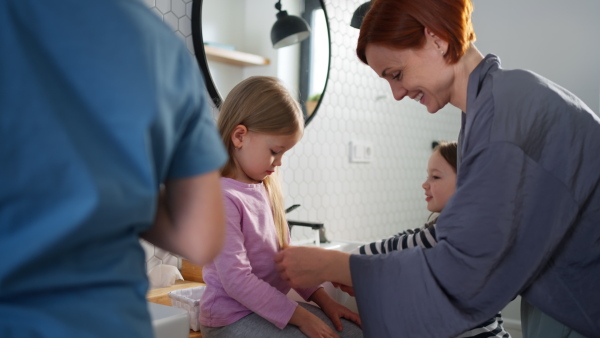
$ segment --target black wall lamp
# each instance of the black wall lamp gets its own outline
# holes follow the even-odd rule
[[[310,33],[310,28],[307,22],[298,16],[288,15],[287,11],[281,9],[281,0],[280,0],[275,4],[275,8],[279,11],[276,15],[277,19],[271,30],[271,39],[273,47],[277,49],[297,43],[309,37]]]
[[[364,3],[357,8],[353,14],[350,25],[351,26],[357,29],[359,29],[366,14],[370,8],[371,4],[371,1],[369,1]]]

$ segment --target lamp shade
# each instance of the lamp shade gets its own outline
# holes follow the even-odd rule
[[[274,48],[278,49],[284,47],[297,43],[309,37],[310,33],[310,28],[307,22],[303,19],[297,16],[289,15],[286,10],[277,12],[277,20],[271,30],[271,40]]]
[[[350,25],[351,26],[357,29],[359,29],[366,14],[370,8],[371,4],[371,1],[369,1],[364,3],[357,8],[353,14]]]

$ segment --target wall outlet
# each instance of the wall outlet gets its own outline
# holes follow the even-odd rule
[[[373,156],[373,151],[371,142],[361,141],[351,141],[349,147],[349,158],[350,162],[355,163],[371,163]]]

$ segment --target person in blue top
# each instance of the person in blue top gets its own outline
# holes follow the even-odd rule
[[[471,21],[472,4],[470,0],[374,0],[361,25],[357,48],[358,57],[389,83],[395,99],[411,98],[422,104],[432,115],[449,103],[463,111],[459,141],[456,191],[439,216],[436,228],[436,247],[425,249],[418,247],[384,255],[364,256],[311,248],[290,247],[275,256],[282,277],[289,280],[292,287],[309,287],[327,280],[353,286],[365,334],[369,337],[452,337],[493,316],[516,296],[521,294],[524,337],[598,337],[600,332],[600,158],[600,118],[572,93],[532,71],[502,69],[498,56],[481,54],[474,45],[475,37]]]
[[[140,236],[161,247],[201,265],[211,260],[220,250],[224,237],[224,216],[218,170],[227,157],[210,112],[200,72],[184,44],[141,0],[80,1],[76,0],[39,1],[29,0],[5,0],[0,2],[0,146],[0,316],[0,337],[151,337],[153,333],[145,296],[148,288],[144,252],[140,244]]]

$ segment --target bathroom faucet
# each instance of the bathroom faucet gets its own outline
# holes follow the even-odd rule
[[[312,230],[317,230],[325,228],[323,223],[311,222],[300,221],[292,220],[287,220],[290,231],[291,232],[293,226],[298,226],[311,227]]]
[[[293,226],[297,226],[310,227],[315,233],[315,243],[318,247],[320,243],[327,243],[329,242],[325,235],[325,229],[323,223],[315,222],[311,222],[292,220],[287,220],[289,230],[291,235]],[[299,204],[295,204],[290,207],[286,209],[286,213],[290,212],[290,211],[294,210],[300,206]]]

